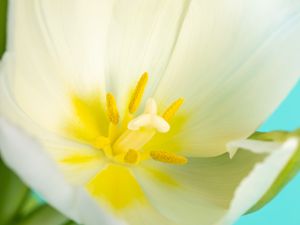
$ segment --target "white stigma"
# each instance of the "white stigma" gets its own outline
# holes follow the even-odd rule
[[[157,105],[154,99],[150,98],[151,99],[148,99],[146,104],[144,113],[136,118],[129,122],[128,127],[129,130],[139,130],[141,127],[154,128],[159,132],[164,133],[168,132],[170,128],[170,126],[166,120],[157,114]]]

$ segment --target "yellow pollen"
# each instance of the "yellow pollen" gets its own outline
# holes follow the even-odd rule
[[[139,157],[139,153],[136,150],[130,149],[126,154],[124,158],[124,160],[126,163],[130,163],[133,164],[137,162]]]
[[[107,93],[106,97],[107,109],[108,119],[109,117],[110,122],[116,125],[118,124],[119,120],[119,115],[118,110],[114,96],[110,93]]]
[[[128,108],[129,112],[132,113],[136,112],[140,103],[145,90],[146,85],[147,85],[148,78],[148,74],[146,71],[141,77],[138,82],[135,88],[135,90],[133,94],[130,102]]]
[[[188,160],[186,157],[178,155],[173,153],[162,151],[151,151],[150,154],[151,158],[157,161],[164,162],[162,163],[167,163],[181,165],[185,164],[189,161]]]
[[[183,104],[184,100],[183,98],[180,98],[178,99],[170,105],[164,113],[162,117],[167,121],[169,122],[173,117],[178,110],[181,106]]]

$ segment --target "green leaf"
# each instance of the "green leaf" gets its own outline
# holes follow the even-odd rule
[[[51,207],[47,205],[43,205],[28,215],[23,219],[19,222],[14,224],[15,225],[59,225],[72,224],[69,219],[68,219],[57,211]]]
[[[0,188],[0,225],[6,225],[15,217],[24,201],[29,191],[27,187],[21,182],[19,178],[12,173],[4,164],[0,159],[0,179],[1,183]]]
[[[254,139],[264,141],[274,141],[283,143],[288,137],[290,133],[291,132],[283,131],[270,131],[272,132],[267,132],[265,133],[261,132],[257,132],[252,135],[251,138],[252,139]]]
[[[76,225],[78,224],[72,221],[69,221],[66,223],[62,225]]]
[[[43,204],[39,198],[32,192],[30,192],[27,196],[25,200],[20,208],[20,209],[16,218],[15,217],[15,221],[17,221],[21,219],[30,213],[35,210]]]
[[[260,209],[268,203],[287,185],[298,173],[300,169],[300,146],[298,146],[298,148],[286,166],[281,172],[270,188],[264,195],[247,213],[251,213],[256,211]],[[274,141],[283,142],[289,138],[291,137],[295,137],[299,139],[300,142],[300,129],[297,130],[293,132],[279,131],[275,131],[267,133],[256,133],[251,137],[254,139],[262,140],[267,141]]]
[[[7,12],[7,0],[0,0],[0,59],[5,49],[6,41],[6,30]]]

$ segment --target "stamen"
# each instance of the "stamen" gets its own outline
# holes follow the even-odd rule
[[[136,150],[130,149],[126,154],[124,158],[124,161],[128,163],[133,164],[137,162],[139,157],[139,153]]]
[[[178,111],[182,104],[183,104],[184,100],[183,98],[180,98],[178,99],[170,105],[164,113],[162,117],[167,121],[169,122],[173,117],[177,111]]]
[[[116,125],[118,124],[119,120],[119,115],[118,110],[114,96],[110,93],[109,92],[106,96],[107,110],[108,117],[111,123],[115,124]]]
[[[137,84],[128,107],[129,112],[132,113],[136,112],[140,103],[145,90],[146,85],[148,80],[148,74],[146,71],[141,77]]]
[[[157,161],[159,161],[165,163],[175,164],[182,165],[187,163],[188,161],[188,159],[186,157],[178,155],[173,153],[162,151],[151,151],[150,154],[151,158]]]

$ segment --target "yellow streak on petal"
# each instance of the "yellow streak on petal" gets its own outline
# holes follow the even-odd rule
[[[108,117],[111,123],[116,124],[114,125],[118,124],[119,120],[119,114],[116,102],[114,96],[110,93],[109,92],[106,96],[107,110]]]
[[[137,84],[128,107],[129,112],[132,113],[136,112],[140,103],[145,90],[146,85],[147,85],[148,78],[148,74],[146,71],[141,77]]]
[[[124,161],[127,163],[133,164],[137,162],[139,158],[139,153],[135,150],[131,149],[125,154],[124,159]]]
[[[150,154],[151,158],[157,161],[164,162],[162,163],[167,163],[181,165],[185,164],[189,161],[188,160],[186,157],[178,155],[173,153],[162,151],[151,151]]]
[[[146,200],[143,192],[141,188],[132,174],[129,169],[123,166],[112,164],[110,164],[87,184],[87,188],[92,195],[98,200],[103,203],[103,201],[107,203],[115,210],[117,211],[125,208],[136,202],[144,203]]]
[[[90,156],[77,154],[73,154],[75,155],[68,156],[61,160],[60,162],[64,163],[71,164],[86,163],[96,159],[98,159],[94,156]]]
[[[158,169],[152,168],[145,168],[145,172],[146,172],[152,177],[158,181],[165,184],[170,185],[168,186],[178,187],[179,185],[178,181],[177,181],[168,174],[165,172]]]
[[[92,93],[82,96],[76,93],[71,93],[71,102],[73,107],[74,113],[74,117],[68,118],[66,119],[66,123],[63,124],[63,129],[65,133],[68,137],[76,139],[82,141],[86,143],[91,143],[99,136],[105,135],[108,127],[107,116],[103,104],[100,99],[101,99],[100,94],[96,93]]]
[[[177,111],[178,111],[182,104],[183,104],[184,100],[183,98],[180,98],[178,99],[170,105],[164,113],[162,117],[167,121],[169,122],[174,116]]]

